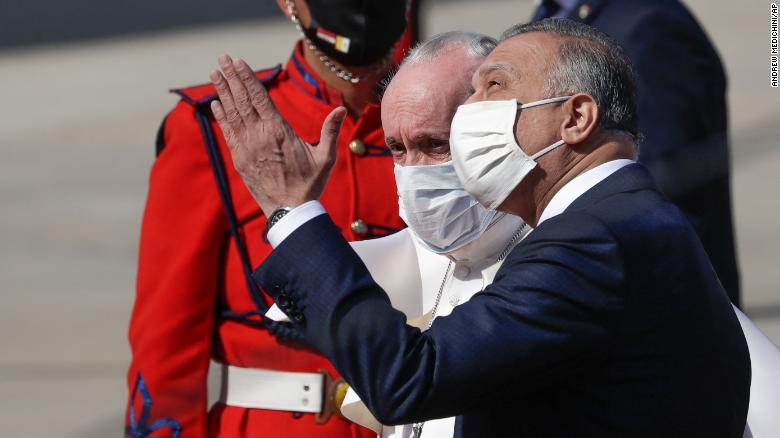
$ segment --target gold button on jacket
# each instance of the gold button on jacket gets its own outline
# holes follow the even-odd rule
[[[367,150],[364,143],[361,140],[355,139],[349,143],[349,148],[352,153],[356,155],[361,155],[361,156],[366,154]]]
[[[361,236],[365,236],[368,232],[368,228],[366,223],[362,219],[358,219],[354,221],[353,221],[351,225],[351,230],[357,235]]]

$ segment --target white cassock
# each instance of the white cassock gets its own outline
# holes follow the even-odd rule
[[[531,230],[528,226],[516,237],[523,224],[522,219],[505,214],[493,224],[475,241],[447,256],[432,253],[420,244],[408,228],[384,238],[350,243],[364,262],[375,281],[386,291],[394,308],[405,313],[409,324],[425,330],[440,289],[441,295],[435,317],[449,315],[454,307],[465,302],[492,282],[507,252]],[[780,431],[780,374],[780,350],[743,314],[735,308],[747,340],[752,362],[751,396],[745,438],[772,438]],[[389,426],[380,424],[371,414],[354,391],[350,387],[341,408],[342,414],[352,421],[375,431],[380,438],[412,438],[412,425]],[[453,436],[455,417],[425,421],[421,436],[425,438],[444,438]],[[274,305],[265,316],[278,321],[290,320]],[[445,280],[444,276],[451,261],[452,265]]]
[[[751,390],[745,438],[770,438],[780,436],[780,350],[744,313],[734,308],[740,322],[748,345],[751,361]]]

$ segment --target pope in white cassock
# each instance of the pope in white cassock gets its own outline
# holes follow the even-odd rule
[[[351,243],[375,280],[387,293],[394,307],[406,313],[409,324],[426,331],[434,318],[450,314],[454,307],[465,302],[492,282],[504,258],[531,230],[519,217],[486,209],[465,191],[455,172],[449,153],[450,122],[458,107],[469,95],[472,74],[496,45],[496,40],[483,35],[463,32],[449,32],[435,37],[412,50],[387,88],[382,101],[382,120],[387,144],[394,156],[400,215],[410,227],[385,238]],[[780,381],[780,352],[744,315],[737,311],[750,348],[753,364],[753,387],[748,421],[753,432],[746,430],[745,436],[772,436],[757,431],[780,430],[780,425],[770,409],[780,403],[776,384]],[[453,437],[455,417],[432,420],[422,423],[392,426],[383,425],[376,421],[351,388],[342,405],[342,413],[348,418],[375,431],[381,438]],[[287,317],[275,305],[266,316],[282,321]],[[758,378],[763,388],[756,387]]]
[[[449,153],[450,123],[457,108],[470,94],[471,75],[496,45],[495,39],[482,35],[463,32],[449,32],[435,37],[412,50],[389,85],[382,99],[382,120],[387,144],[394,156],[400,215],[410,227],[386,238],[353,243],[353,247],[363,260],[373,277],[387,293],[394,307],[406,313],[409,323],[426,331],[434,317],[448,315],[455,306],[467,301],[491,282],[503,258],[530,229],[519,217],[486,209],[464,190],[455,172]],[[373,429],[382,437],[445,437],[453,435],[455,418],[439,419],[411,425],[383,426],[374,419],[351,389],[342,404],[342,413],[353,421]],[[278,309],[273,308],[268,316],[278,320],[285,317]]]

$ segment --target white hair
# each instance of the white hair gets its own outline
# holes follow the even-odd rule
[[[432,62],[457,45],[464,46],[469,57],[477,59],[483,58],[490,54],[497,45],[497,41],[493,38],[483,34],[461,31],[451,31],[435,35],[426,41],[419,43],[411,49],[398,68],[391,70],[386,77],[379,82],[378,93],[380,97],[384,92],[395,75],[400,68],[405,66],[422,64]]]
[[[497,41],[493,38],[489,36],[477,33],[461,31],[452,31],[438,34],[427,40],[418,44],[410,50],[407,56],[401,64],[401,68],[406,65],[427,63],[436,59],[455,45],[458,44],[465,46],[468,56],[475,58],[485,58],[496,47]]]

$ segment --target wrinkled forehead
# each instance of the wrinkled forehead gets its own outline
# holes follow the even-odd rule
[[[467,98],[469,86],[469,74],[479,62],[475,60],[468,65],[451,66],[451,69],[446,69],[434,62],[403,67],[394,77],[384,94],[382,101],[382,118],[383,126],[387,123],[394,124],[399,122],[440,123],[448,125],[454,111]]]
[[[473,81],[482,80],[491,73],[499,73],[508,75],[517,80],[526,80],[543,76],[551,62],[557,58],[557,53],[561,40],[559,36],[543,32],[530,32],[509,38],[501,42],[488,56],[475,72],[472,78]]]

